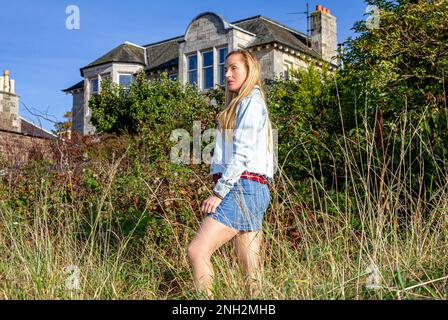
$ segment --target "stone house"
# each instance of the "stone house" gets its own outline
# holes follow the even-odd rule
[[[218,14],[211,12],[202,13],[193,19],[187,27],[184,35],[154,43],[141,46],[129,42],[125,42],[91,63],[79,69],[84,80],[62,91],[73,96],[73,130],[85,135],[93,134],[95,129],[90,122],[91,112],[88,106],[88,101],[91,96],[100,92],[100,84],[103,79],[110,79],[115,83],[129,87],[135,73],[140,70],[144,70],[148,79],[158,78],[162,72],[167,72],[170,78],[185,83],[195,83],[199,89],[204,91],[224,83],[224,61],[227,53],[238,48],[246,49],[254,53],[260,62],[263,79],[271,79],[277,76],[288,77],[288,71],[292,68],[307,68],[312,62],[319,66],[324,62],[330,62],[330,71],[338,68],[337,47],[337,28],[336,19],[327,8],[318,5],[310,17],[311,31],[310,36],[266,17],[260,15],[232,22],[228,22]]]
[[[54,134],[20,116],[19,111],[19,97],[15,92],[15,80],[10,78],[9,71],[5,70],[2,77],[0,75],[0,131],[5,132],[9,132],[14,134],[44,138],[57,138]]]
[[[19,103],[20,99],[15,90],[15,80],[10,78],[9,72],[6,69],[1,77],[0,75],[0,177],[5,174],[5,167],[18,168],[30,159],[48,159],[51,155],[51,144],[57,140],[57,136],[41,127],[34,124],[23,117],[19,113]]]

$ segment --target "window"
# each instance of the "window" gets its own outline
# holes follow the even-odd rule
[[[98,92],[98,78],[97,78],[90,80],[91,88],[91,93],[93,94],[97,94]]]
[[[283,68],[284,72],[284,78],[285,80],[289,80],[291,78],[291,74],[290,73],[293,68],[293,64],[291,62],[285,61],[284,64]]]
[[[193,84],[197,84],[197,55],[192,55],[188,57],[188,83]]]
[[[119,85],[124,86],[122,87],[129,88],[131,86],[132,80],[132,75],[130,74],[120,74],[119,77]]]
[[[206,89],[213,88],[214,84],[214,71],[213,66],[214,62],[213,55],[213,51],[207,51],[209,52],[204,52],[202,53],[203,61],[203,68],[202,72],[203,78],[203,89]]]
[[[177,74],[171,74],[170,76],[169,74],[169,79],[175,81],[177,80]]]
[[[228,49],[227,47],[225,48],[220,48],[218,51],[219,58],[218,69],[218,81],[220,85],[226,84],[225,83],[225,59],[228,53]]]

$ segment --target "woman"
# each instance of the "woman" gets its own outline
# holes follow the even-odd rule
[[[214,154],[210,171],[215,183],[212,196],[203,202],[201,208],[207,214],[197,234],[188,247],[188,256],[193,267],[194,281],[197,291],[206,293],[208,297],[212,298],[213,271],[210,260],[213,253],[225,243],[233,238],[238,259],[244,270],[249,287],[253,295],[258,294],[258,285],[262,277],[260,256],[262,240],[262,222],[270,201],[270,195],[268,183],[273,181],[273,154],[271,125],[260,78],[260,65],[252,54],[244,50],[237,50],[227,54],[225,67],[226,87],[226,106],[219,116],[219,129],[216,134]]]

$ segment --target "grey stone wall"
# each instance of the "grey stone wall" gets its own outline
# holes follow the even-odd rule
[[[186,53],[191,51],[204,49],[212,47],[217,45],[221,45],[226,35],[225,29],[221,19],[217,16],[212,14],[208,14],[197,19],[191,22],[189,27],[185,36],[185,42],[186,44],[184,50]]]
[[[274,71],[274,51],[273,47],[269,48],[270,49],[255,50],[253,53],[259,61],[261,70],[261,78],[264,80],[273,78],[275,74]]]
[[[239,48],[246,48],[255,40],[255,36],[245,31],[236,28],[226,27],[225,22],[222,18],[214,14],[210,13],[199,17],[191,22],[185,35],[185,41],[179,45],[179,81],[183,83],[187,83],[187,57],[192,54],[197,54],[198,60],[198,81],[199,89],[202,89],[202,57],[201,52],[208,50],[214,50],[214,74],[215,84],[218,84],[218,48],[227,47],[229,52]]]
[[[73,117],[73,130],[83,134],[84,122],[84,95],[83,91],[79,91],[77,92],[72,94],[73,100],[73,105],[72,109]]]
[[[249,47],[252,42],[256,39],[256,36],[247,33],[237,29],[234,29],[232,33],[233,40],[232,43],[231,50],[242,49]]]
[[[191,22],[185,35],[185,41],[179,45],[179,69],[178,78],[181,83],[187,83],[187,56],[191,54],[197,54],[198,60],[198,82],[200,89],[202,84],[202,57],[201,52],[210,49],[214,49],[214,57],[215,83],[217,83],[217,68],[218,58],[217,49],[229,45],[231,34],[225,30],[223,22],[217,15],[211,14],[207,14]]]
[[[0,129],[12,131],[19,132],[21,131],[21,127],[19,115],[19,98],[17,95],[5,92],[0,92]]]
[[[166,72],[170,78],[170,76],[176,76],[177,80],[178,78],[178,73],[179,75],[178,67],[176,66],[174,67],[167,68],[152,72],[149,75],[148,73],[146,77],[148,80],[152,80],[159,79],[161,75],[161,73]]]
[[[337,64],[337,27],[336,17],[328,13],[321,11],[316,11],[311,14],[311,40],[312,48],[323,57],[324,60]]]

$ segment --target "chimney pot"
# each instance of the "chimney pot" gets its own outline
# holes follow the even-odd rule
[[[316,7],[316,11],[322,11],[323,7],[322,5],[317,5]]]

